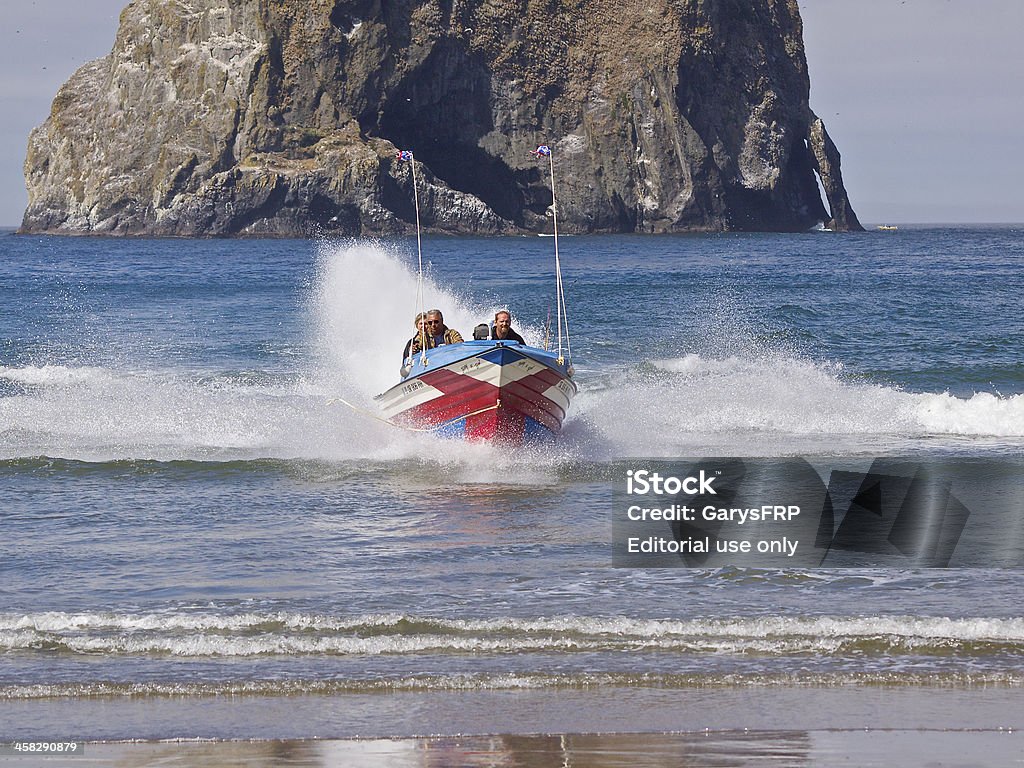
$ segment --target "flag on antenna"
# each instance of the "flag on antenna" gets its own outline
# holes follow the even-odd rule
[[[412,151],[404,150],[400,150],[397,154],[398,161],[403,162],[413,162],[413,155]]]
[[[530,152],[536,157],[547,156],[551,156],[551,149],[546,145],[539,145],[536,150]]]

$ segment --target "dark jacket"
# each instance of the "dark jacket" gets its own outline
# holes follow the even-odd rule
[[[515,341],[521,344],[526,344],[525,340],[516,332],[510,327],[508,330],[506,338],[500,340],[507,341]],[[491,340],[499,340],[495,334],[497,330],[492,327],[491,332]]]

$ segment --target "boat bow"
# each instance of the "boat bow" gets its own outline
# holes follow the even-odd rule
[[[570,402],[578,389],[572,379],[572,368],[555,355],[542,349],[513,342],[491,340],[466,342],[430,349],[425,358],[417,356],[406,376],[397,385],[376,397],[386,418],[398,425],[472,439],[517,443],[556,435],[560,430]]]

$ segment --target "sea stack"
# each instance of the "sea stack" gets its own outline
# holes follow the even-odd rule
[[[833,230],[861,229],[843,187],[838,151],[809,105],[809,81],[797,0],[687,0],[540,2],[533,0],[404,0],[396,4],[367,0],[191,0],[179,3],[133,0],[123,12],[112,52],[78,70],[55,97],[49,118],[31,133],[24,171],[30,199],[21,231],[41,233],[178,236],[307,236],[319,234],[398,234],[414,223],[410,170],[395,160],[397,149],[412,150],[418,164],[423,224],[432,231],[495,234],[549,230],[551,198],[546,171],[529,153],[541,142],[551,145],[556,163],[559,225],[566,232],[796,231],[827,221]]]

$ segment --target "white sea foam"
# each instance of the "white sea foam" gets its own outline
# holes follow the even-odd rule
[[[172,613],[131,615],[111,613],[0,615],[0,649],[13,650],[60,647],[71,652],[122,655],[228,656],[239,657],[266,655],[399,655],[425,653],[575,652],[621,650],[650,650],[726,654],[748,653],[771,654],[835,653],[952,648],[969,655],[972,645],[1020,648],[1024,640],[1024,618],[959,618],[903,616],[844,617],[759,617],[681,620],[592,617],[444,619],[398,614],[376,614],[352,617],[274,613],[231,615]]]
[[[877,451],[892,447],[905,448],[917,440],[948,436],[1024,438],[1024,396],[999,397],[981,393],[965,400],[946,394],[913,394],[882,385],[850,380],[839,365],[813,363],[784,355],[714,358],[690,354],[679,358],[652,361],[649,368],[620,371],[597,388],[583,391],[575,403],[576,415],[597,430],[611,455],[704,455],[711,451],[737,455],[775,454],[808,451]]]
[[[45,365],[41,366],[27,366],[19,368],[4,366],[0,366],[0,378],[26,385],[57,387],[82,384],[98,379],[109,377],[109,372],[102,368],[94,367],[74,367],[62,365]]]
[[[98,697],[104,698],[281,696],[438,691],[481,691],[504,690],[644,688],[692,690],[703,687],[723,688],[812,686],[816,688],[876,685],[965,687],[1008,686],[1021,687],[1024,677],[1018,670],[902,670],[897,678],[891,671],[815,671],[802,669],[789,672],[765,672],[645,673],[616,672],[452,674],[345,678],[295,678],[189,682],[185,681],[120,683],[108,681],[20,685],[0,685],[0,699],[9,700]]]
[[[1001,397],[988,393],[978,393],[967,399],[958,398],[945,393],[920,395],[916,397],[915,414],[923,428],[935,434],[968,435],[987,435],[1005,437],[1019,437],[1024,435],[1024,394]]]

